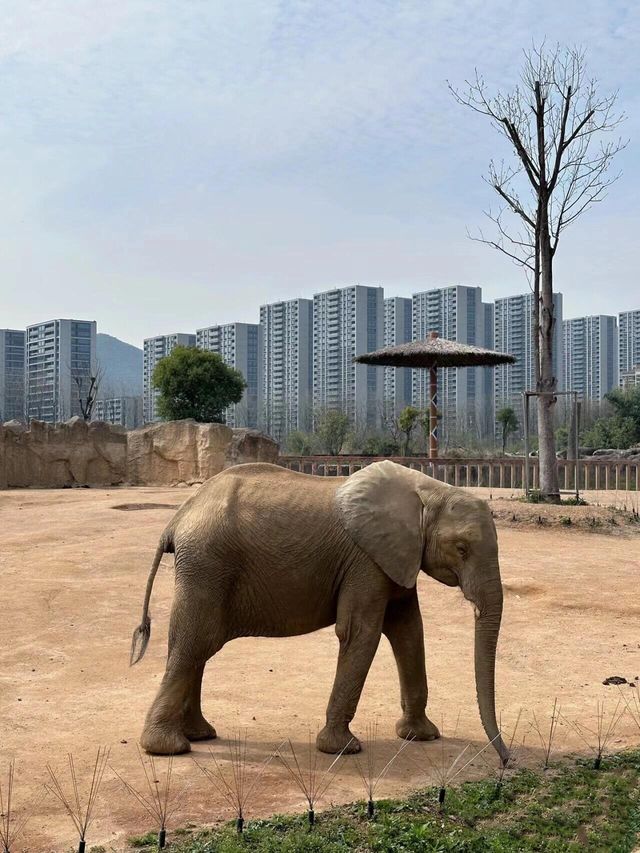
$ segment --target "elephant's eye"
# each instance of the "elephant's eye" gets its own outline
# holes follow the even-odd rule
[[[469,550],[467,543],[461,542],[456,543],[456,548],[461,558],[465,561],[468,556]]]

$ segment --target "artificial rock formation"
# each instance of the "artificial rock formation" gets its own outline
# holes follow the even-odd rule
[[[87,423],[77,417],[67,422],[54,425],[33,421],[29,428],[15,421],[0,425],[0,488],[15,487],[65,487],[86,485],[109,486],[124,484],[139,485],[172,485],[202,482],[230,465],[253,461],[276,462],[278,455],[278,446],[274,441],[254,430],[233,430],[221,424],[200,424],[190,420],[152,424],[133,431],[99,422]]]

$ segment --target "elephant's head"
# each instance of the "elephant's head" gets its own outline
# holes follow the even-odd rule
[[[495,711],[495,659],[502,612],[503,597],[498,558],[497,536],[490,510],[486,502],[466,491],[446,485],[419,472],[389,461],[371,464],[353,475],[337,491],[338,506],[346,529],[355,541],[395,583],[407,588],[415,586],[420,569],[447,586],[460,586],[465,597],[475,606],[475,673],[479,711],[485,731],[504,763],[508,758],[508,751],[499,733]]]

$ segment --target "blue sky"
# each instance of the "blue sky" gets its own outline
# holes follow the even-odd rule
[[[144,337],[233,320],[256,321],[260,304],[345,284],[382,284],[389,296],[455,283],[482,285],[486,300],[526,290],[524,273],[496,253],[467,239],[493,200],[482,176],[492,155],[510,155],[485,120],[453,102],[445,82],[461,83],[477,66],[492,87],[506,87],[517,78],[523,49],[541,38],[586,47],[589,69],[605,91],[619,90],[619,106],[629,115],[622,132],[632,140],[616,164],[624,173],[607,198],[567,231],[557,254],[556,287],[565,294],[565,317],[640,308],[639,244],[640,4],[635,0],[540,0],[533,2],[422,0],[418,2],[275,0],[109,0],[0,0],[0,229],[0,327],[20,327],[55,315],[98,319],[99,329],[139,345]]]

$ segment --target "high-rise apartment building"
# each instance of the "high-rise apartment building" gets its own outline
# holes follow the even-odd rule
[[[533,330],[533,316],[534,298],[532,292],[496,299],[494,306],[494,338],[493,345],[496,351],[513,354],[517,361],[513,364],[499,365],[494,369],[495,385],[495,408],[496,412],[505,407],[514,407],[520,420],[522,409],[522,391],[536,391]],[[563,353],[563,298],[561,293],[555,293],[553,298],[554,312],[553,369],[557,382],[557,390],[564,390]]]
[[[136,396],[111,397],[110,398],[96,401],[92,414],[92,420],[122,426],[128,429],[134,429],[143,425],[143,402],[142,397]]]
[[[196,343],[196,336],[192,334],[177,333],[162,335],[145,339],[143,349],[143,418],[145,423],[156,421],[160,419],[155,408],[159,392],[152,387],[152,378],[155,367],[160,360],[170,354],[176,346],[194,347]]]
[[[619,373],[621,383],[623,375],[634,371],[635,367],[640,367],[640,308],[635,310],[620,313],[618,325],[619,337]]]
[[[454,285],[414,294],[412,298],[413,320],[413,340],[427,338],[430,332],[435,332],[442,338],[467,344],[488,347],[492,346],[491,331],[491,305],[482,302],[482,292],[480,287]],[[438,408],[441,415],[440,438],[446,440],[452,438],[456,431],[474,430],[484,435],[492,431],[492,368],[444,368],[439,371]],[[420,409],[427,409],[429,405],[429,382],[427,370],[417,369],[413,371],[413,404]]]
[[[26,331],[26,413],[28,419],[42,420],[51,423],[63,421],[75,416],[82,416],[82,404],[89,394],[92,377],[97,377],[96,345],[97,322],[71,319],[57,319],[29,326]]]
[[[0,329],[0,423],[12,420],[25,420],[25,330]]]
[[[311,426],[313,385],[312,378],[313,352],[313,301],[308,299],[295,299],[263,305],[260,309],[261,344],[260,355],[260,372],[261,378],[258,399],[258,424],[261,429],[278,441],[284,440],[289,433],[298,430],[309,430]]]
[[[618,385],[618,334],[616,316],[597,315],[572,319],[564,321],[564,370],[566,389],[578,392],[583,399],[597,401],[602,400],[606,394]]]
[[[247,384],[242,400],[228,408],[225,413],[225,423],[231,427],[256,427],[258,416],[258,396],[260,367],[259,362],[260,340],[261,336],[259,324],[236,323],[222,324],[196,330],[196,345],[201,349],[218,353],[227,365],[240,371]]]
[[[411,341],[413,332],[412,323],[412,298],[394,297],[384,298],[384,347],[404,344]],[[384,407],[386,416],[392,416],[396,415],[412,402],[412,370],[408,368],[402,368],[384,367]]]
[[[384,336],[384,300],[382,287],[354,285],[315,294],[313,298],[313,392],[314,414],[329,410],[343,411],[353,422],[374,426],[380,422],[383,399],[383,368],[354,363],[353,357],[382,347]]]
[[[629,390],[640,386],[640,364],[630,370],[622,372],[620,375],[620,387],[624,390]]]

